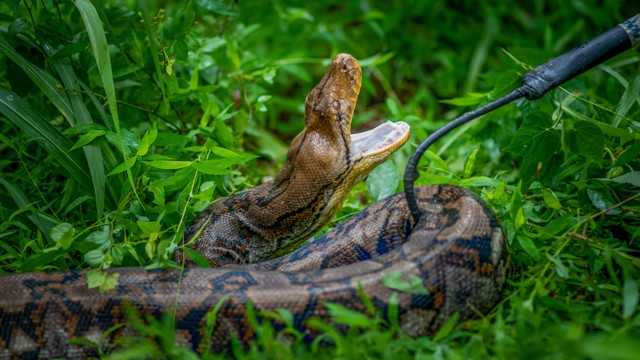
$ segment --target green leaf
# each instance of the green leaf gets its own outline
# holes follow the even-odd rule
[[[187,253],[192,260],[196,263],[198,267],[207,268],[211,268],[211,266],[209,262],[206,257],[199,253],[195,250],[190,248],[185,247],[184,246],[183,251]]]
[[[98,249],[94,249],[84,254],[84,258],[87,263],[92,266],[97,266],[101,264],[105,258],[105,255],[103,250]]]
[[[155,122],[153,128],[149,131],[146,132],[144,136],[140,142],[136,156],[142,156],[146,155],[150,147],[155,141],[157,137],[157,128],[155,124]]]
[[[618,156],[613,165],[616,166],[622,166],[637,158],[640,153],[640,139],[634,141],[634,143]]]
[[[520,246],[525,252],[528,255],[535,261],[540,261],[540,253],[538,249],[533,242],[529,237],[524,235],[518,234],[516,237],[517,241]]]
[[[624,116],[626,116],[633,105],[640,97],[640,75],[636,75],[632,83],[627,87],[620,100],[619,105],[616,110],[616,117],[613,122],[613,125],[617,127],[621,124]]]
[[[360,312],[349,309],[339,304],[329,303],[325,303],[325,307],[327,307],[331,316],[333,321],[339,324],[342,324],[358,328],[367,328],[373,326],[375,323],[375,319],[370,318],[366,315]]]
[[[592,203],[595,207],[601,211],[611,208],[614,204],[610,199],[610,198],[599,191],[594,189],[588,188],[587,190],[587,194]],[[615,208],[610,210],[605,214],[612,215],[616,215],[621,213],[620,209]]]
[[[115,172],[113,171],[106,176],[116,174],[122,171],[126,171],[128,176],[129,182],[134,194],[138,197],[130,167],[134,164],[127,159],[124,140],[121,133],[120,126],[115,89],[109,51],[102,23],[94,6],[90,0],[75,0],[74,3],[79,11],[88,34],[91,46],[106,94],[108,104],[119,141],[120,149],[122,153],[125,165],[121,171]]]
[[[612,180],[618,183],[623,184],[628,184],[640,187],[640,171],[633,171],[628,173],[627,173],[614,178]]]
[[[228,33],[225,33],[226,47],[226,53],[229,59],[230,59],[236,70],[241,68],[242,63],[237,46],[237,42],[235,38],[228,36]]]
[[[50,60],[50,62],[60,75],[64,85],[69,93],[68,95],[74,112],[75,119],[69,119],[77,127],[83,126],[88,128],[96,126],[80,94],[82,81],[76,76],[74,70],[69,61]],[[100,217],[104,209],[105,200],[106,180],[103,154],[102,149],[98,144],[87,144],[83,148],[93,186],[93,196],[95,200],[97,216]],[[114,187],[117,187],[117,183],[111,182]]]
[[[554,219],[550,222],[543,228],[541,232],[540,239],[543,240],[550,239],[556,236],[562,236],[567,231],[574,226],[577,222],[572,213],[568,213]]]
[[[455,327],[458,321],[459,316],[459,312],[455,312],[440,329],[434,336],[433,339],[434,342],[437,342],[443,339],[451,333]]]
[[[429,295],[429,291],[424,285],[421,278],[413,274],[409,274],[405,279],[404,275],[400,272],[395,272],[385,276],[381,279],[381,283],[385,286],[392,289],[407,293],[419,295]]]
[[[548,189],[544,189],[543,192],[543,198],[545,202],[546,205],[553,209],[558,210],[562,209],[562,205],[558,199],[557,198],[554,192]]]
[[[0,185],[2,185],[13,201],[14,201],[18,208],[29,208],[29,215],[27,215],[28,219],[35,225],[37,229],[48,237],[50,237],[50,228],[41,217],[41,215],[30,206],[30,202],[26,195],[20,189],[16,184],[10,181],[0,172]],[[0,203],[0,210],[2,207]]]
[[[570,278],[569,277],[569,271],[559,258],[547,254],[547,258],[556,265],[555,266],[555,267],[557,275],[564,279]]]
[[[366,186],[369,193],[378,201],[379,201],[395,193],[398,187],[400,180],[398,173],[394,165],[390,162],[385,162],[373,169],[373,170],[369,175],[366,181]]]
[[[99,287],[101,292],[105,292],[109,290],[114,289],[117,284],[117,280],[119,277],[119,273],[114,273],[110,274],[106,272],[97,269],[87,272],[87,280],[88,288],[94,288]]]
[[[547,114],[539,111],[527,114],[524,119],[522,124],[516,133],[511,142],[505,149],[505,150],[524,157],[533,163],[544,162],[553,156],[559,150],[560,138],[559,130],[554,129],[552,118]]]
[[[431,151],[427,150],[424,154],[425,157],[430,161],[430,165],[429,166],[434,169],[442,172],[449,173],[450,171],[449,167],[445,161],[435,153]]]
[[[90,178],[86,170],[86,165],[80,157],[73,153],[69,152],[72,146],[71,142],[30,106],[22,100],[19,96],[0,87],[0,113],[4,114],[11,122],[20,128],[30,137],[36,141],[52,155],[69,173],[79,184],[86,186],[91,183]]]
[[[94,140],[96,138],[105,134],[105,130],[93,130],[81,136],[78,140],[72,147],[69,151],[71,151],[82,147],[88,144]]]
[[[598,126],[586,121],[579,121],[570,128],[565,135],[567,139],[566,143],[569,149],[565,149],[565,152],[569,153],[573,152],[595,160],[600,160],[603,154],[605,138],[603,132]]]
[[[127,171],[133,166],[138,158],[137,155],[126,160],[122,163],[117,166],[108,174],[106,175],[109,176],[114,175],[122,172]]]
[[[465,162],[463,174],[463,178],[465,179],[469,178],[472,174],[475,166],[478,150],[478,146],[475,146],[469,154]]]
[[[212,165],[212,161],[201,161],[192,163],[193,168],[203,173],[211,175],[224,175],[232,173],[233,171],[226,168],[220,167],[213,164]]]
[[[65,94],[58,89],[59,82],[48,73],[39,68],[20,55],[7,41],[0,37],[0,52],[4,54],[21,68],[38,87],[43,93],[63,115],[68,119],[73,119],[73,112],[69,100]]]
[[[194,164],[190,161],[179,161],[159,160],[153,161],[144,161],[145,164],[151,167],[162,169],[172,170],[184,168]]]
[[[57,248],[68,249],[72,243],[75,232],[73,225],[66,223],[61,223],[56,226],[51,230],[50,235],[53,240],[57,243]]]

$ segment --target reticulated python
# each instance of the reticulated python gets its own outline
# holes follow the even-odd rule
[[[102,293],[96,289],[88,289],[83,271],[39,272],[0,276],[0,358],[84,357],[93,353],[91,349],[69,343],[69,339],[84,338],[99,342],[105,330],[126,321],[125,303],[142,313],[158,316],[175,309],[176,338],[198,350],[203,351],[205,317],[225,294],[229,296],[221,307],[211,343],[214,350],[225,350],[233,336],[246,344],[256,335],[247,320],[246,305],[250,300],[258,311],[288,310],[293,314],[294,325],[310,338],[315,334],[306,324],[312,316],[330,321],[325,302],[339,303],[351,309],[365,311],[358,292],[358,285],[379,309],[385,312],[393,293],[397,297],[400,325],[411,337],[432,334],[457,311],[462,321],[493,307],[501,293],[508,263],[503,233],[494,216],[481,200],[463,188],[445,185],[423,187],[416,190],[423,217],[415,224],[402,194],[394,195],[367,208],[314,242],[280,258],[268,259],[299,244],[328,222],[341,205],[348,190],[407,140],[409,129],[405,123],[387,123],[365,133],[350,135],[351,119],[360,88],[361,70],[356,60],[348,54],[336,56],[323,79],[307,96],[305,128],[291,144],[285,165],[274,181],[219,200],[201,214],[187,230],[185,239],[195,238],[191,246],[207,257],[216,269],[186,268],[182,274],[177,268],[149,271],[139,268],[110,269],[120,274],[116,289]],[[416,275],[428,291],[416,294],[392,289],[382,283],[383,279],[398,273],[405,277]],[[126,326],[105,339],[107,343],[132,330]],[[190,259],[178,252],[176,258],[190,264]]]

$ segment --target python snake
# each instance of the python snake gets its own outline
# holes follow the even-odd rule
[[[339,208],[352,185],[363,178],[409,138],[409,126],[403,123],[387,123],[365,133],[350,135],[351,120],[361,84],[361,70],[356,60],[345,53],[335,57],[323,79],[307,97],[305,105],[305,128],[292,142],[284,167],[273,181],[219,200],[198,216],[185,232],[188,245],[205,256],[215,268],[158,269],[124,268],[107,270],[119,273],[117,288],[106,292],[88,288],[83,270],[13,274],[0,277],[0,358],[80,358],[95,355],[95,349],[68,343],[70,339],[86,338],[109,348],[122,336],[134,332],[128,324],[102,339],[103,333],[115,325],[128,323],[125,308],[130,307],[143,314],[158,316],[174,311],[176,340],[202,352],[209,340],[214,351],[227,349],[233,337],[246,344],[256,336],[245,312],[250,301],[257,311],[273,311],[282,308],[292,312],[294,325],[310,339],[317,333],[307,325],[311,317],[331,321],[326,303],[336,303],[357,311],[365,311],[358,289],[365,293],[382,313],[386,314],[392,295],[397,299],[399,325],[410,336],[432,335],[457,311],[460,321],[488,312],[500,297],[508,266],[508,256],[502,231],[494,215],[480,199],[463,188],[447,185],[436,185],[417,188],[417,196],[422,215],[418,223],[414,223],[402,194],[393,195],[368,207],[315,241],[281,257],[276,256],[297,246],[329,221]],[[399,274],[407,281],[409,275],[417,276],[428,291],[404,291],[392,289],[385,280]],[[205,339],[205,317],[225,295],[211,339]],[[175,260],[193,265],[186,252],[178,251]],[[284,325],[275,323],[276,330]]]

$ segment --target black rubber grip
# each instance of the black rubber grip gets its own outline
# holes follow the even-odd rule
[[[550,90],[558,86],[589,69],[637,45],[640,32],[640,13],[615,27],[583,44],[537,67],[523,76],[522,87],[528,100],[539,99]]]

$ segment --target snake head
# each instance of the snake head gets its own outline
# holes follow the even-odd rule
[[[350,54],[338,54],[334,58],[325,75],[315,88],[308,94],[305,104],[305,129],[294,142],[291,149],[298,149],[296,156],[306,151],[310,154],[309,158],[313,157],[315,164],[323,164],[323,171],[329,174],[347,174],[349,186],[365,177],[376,166],[385,160],[408,140],[411,128],[404,122],[386,122],[373,129],[355,134],[351,134],[352,119],[362,82],[362,72],[358,61]],[[308,147],[304,148],[294,146],[297,142]]]

